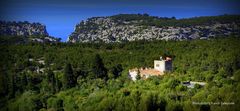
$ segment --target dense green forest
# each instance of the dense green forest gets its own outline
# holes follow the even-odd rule
[[[189,27],[197,25],[208,25],[216,23],[233,23],[231,22],[239,23],[240,21],[240,16],[238,15],[228,15],[212,16],[208,16],[198,17],[188,18],[176,19],[175,17],[167,18],[169,17],[164,17],[150,16],[147,14],[120,14],[112,16],[109,17],[119,24],[123,24],[123,21],[139,21],[131,24],[136,24],[146,26],[152,26],[163,27],[167,26],[178,27]]]
[[[0,111],[35,111],[39,110],[44,111],[110,111],[114,110],[119,111],[135,111],[137,110],[150,111],[158,110],[163,111],[221,111],[228,110],[235,111],[239,109],[240,103],[240,83],[240,38],[234,36],[230,37],[223,37],[207,40],[177,41],[140,41],[121,43],[106,44],[102,43],[86,43],[72,44],[66,43],[42,44],[34,43],[13,45],[0,45]],[[137,67],[153,67],[153,60],[158,59],[162,55],[172,56],[173,60],[173,71],[162,76],[156,77],[151,77],[145,80],[140,79],[136,81],[131,81],[128,76],[128,70]],[[181,83],[189,80],[207,82],[205,86],[194,85],[194,88],[188,88]],[[192,104],[195,102],[211,102],[211,104]]]

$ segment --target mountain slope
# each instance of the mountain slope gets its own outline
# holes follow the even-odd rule
[[[10,22],[0,21],[0,43],[20,43],[37,42],[44,43],[49,42],[47,43],[59,42],[60,40],[59,38],[55,38],[51,36],[47,33],[46,26],[42,24],[38,23],[30,23],[26,21],[24,22]]]
[[[115,42],[131,41],[140,40],[177,40],[202,39],[207,39],[213,37],[220,36],[224,36],[233,34],[238,35],[240,34],[240,15],[224,15],[220,16],[198,17],[186,19],[175,19],[175,17],[170,18],[150,16],[146,14],[140,15],[142,14],[120,14],[116,15],[107,17],[96,17],[90,18],[85,21],[81,21],[80,23],[76,25],[75,30],[69,37],[67,41],[72,43],[79,42],[104,42],[108,43]]]

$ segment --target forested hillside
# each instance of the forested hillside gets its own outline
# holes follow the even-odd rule
[[[210,111],[229,110],[233,111],[238,110],[240,103],[240,71],[240,38],[235,36],[229,37],[219,37],[214,39],[206,40],[178,41],[136,41],[132,42],[107,44],[103,43],[89,43],[73,44],[67,43],[45,44],[39,44],[35,43],[18,45],[0,45],[0,111],[35,111],[39,110],[44,111],[110,111],[114,110],[119,111],[139,110],[148,111],[160,110],[175,111]],[[172,56],[173,60],[173,71],[162,76],[158,77],[151,77],[145,80],[140,79],[134,82],[129,79],[128,74],[129,69],[137,67],[153,67],[153,60],[158,59],[162,55]],[[206,86],[195,85],[194,88],[189,88],[181,84],[185,81],[195,81],[206,82]],[[193,103],[210,102],[205,104],[195,104]]]

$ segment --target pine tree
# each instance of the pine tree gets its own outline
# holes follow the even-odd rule
[[[101,58],[99,54],[98,54],[95,56],[93,68],[93,72],[97,78],[102,78],[107,79],[107,69],[105,68]]]
[[[24,71],[25,72],[21,73],[20,78],[21,78],[20,89],[22,89],[22,91],[26,90],[28,83],[27,77],[26,73],[28,72]]]
[[[0,97],[2,97],[6,95],[8,90],[8,84],[7,86],[8,81],[7,77],[7,73],[2,70],[2,68],[0,68]]]
[[[59,92],[62,86],[62,85],[61,81],[57,78],[56,79],[56,84],[55,91],[58,92]]]
[[[114,78],[117,78],[119,75],[120,77],[120,75],[123,70],[123,69],[121,64],[119,64],[115,66],[111,69],[111,71],[114,76]]]
[[[15,97],[16,89],[17,91],[16,84],[16,80],[15,75],[13,72],[10,76],[9,88],[10,86],[9,93],[10,97]]]
[[[50,84],[52,94],[53,93],[57,92],[56,91],[56,79],[52,70],[48,70],[47,75],[47,80]]]
[[[76,84],[75,79],[73,73],[72,65],[71,64],[67,64],[65,67],[64,72],[65,70],[64,74],[63,83],[64,89],[71,88],[75,86]]]

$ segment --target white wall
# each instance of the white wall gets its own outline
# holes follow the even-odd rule
[[[135,81],[137,76],[137,73],[139,72],[135,71],[129,71],[129,75],[132,80]]]
[[[158,60],[154,60],[154,69],[161,71],[161,72],[165,71],[165,61],[163,59],[162,61]],[[159,66],[158,67],[155,65],[159,64]]]

